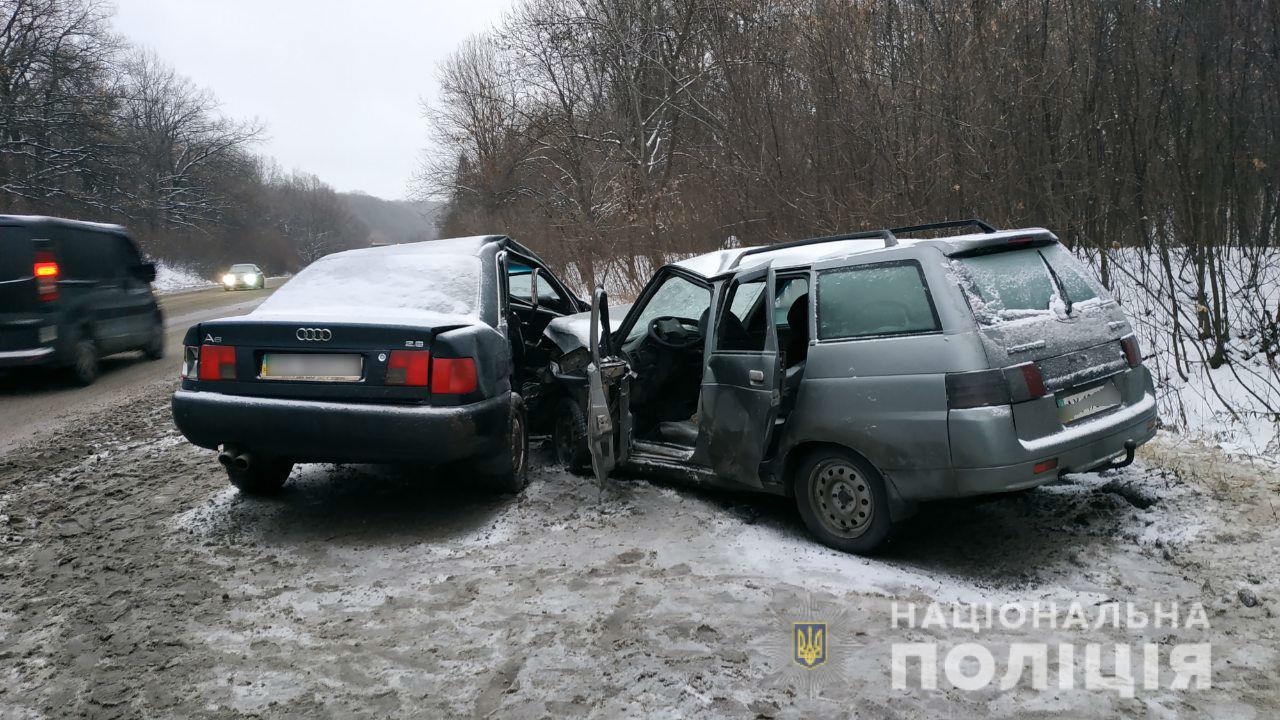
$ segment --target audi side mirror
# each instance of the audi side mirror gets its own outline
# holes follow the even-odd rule
[[[148,283],[154,282],[157,276],[157,272],[156,265],[152,262],[143,262],[135,268],[135,272],[138,278]]]

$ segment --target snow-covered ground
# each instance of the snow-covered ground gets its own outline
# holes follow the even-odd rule
[[[0,459],[0,677],[0,717],[107,716],[206,717],[574,717],[755,718],[988,716],[1274,717],[1280,709],[1280,640],[1272,606],[1280,588],[1275,515],[1268,503],[1280,479],[1268,470],[1224,461],[1217,451],[1158,443],[1144,448],[1144,460],[1123,471],[1075,476],[1021,495],[925,507],[884,555],[868,559],[837,553],[812,542],[788,500],[618,478],[601,494],[592,479],[565,473],[540,451],[529,489],[513,498],[477,491],[468,473],[322,465],[299,465],[281,497],[263,501],[231,491],[212,454],[178,440],[167,411],[167,382],[127,396],[128,416],[110,409],[74,417],[51,443],[37,441]],[[1005,662],[1014,643],[1103,644],[1153,645],[1212,644],[1211,687],[1172,689],[1166,661],[1160,686],[1129,697],[1108,688],[1035,689],[1029,671],[1010,689],[893,689],[891,658],[896,643],[982,644]],[[936,603],[951,615],[965,603],[1079,603],[1094,621],[1109,603],[1204,605],[1209,627],[1175,629],[1104,624],[1076,629],[894,627],[895,603]],[[830,665],[807,675],[791,659],[792,622],[829,620]]]
[[[1173,289],[1155,257],[1133,250],[1115,250],[1110,253],[1113,294],[1120,300],[1138,335],[1147,363],[1157,377],[1161,417],[1167,429],[1218,444],[1225,451],[1258,457],[1275,457],[1280,454],[1280,368],[1259,351],[1266,317],[1280,315],[1280,251],[1270,251],[1251,263],[1238,250],[1224,251],[1223,264],[1227,269],[1226,304],[1235,334],[1227,348],[1230,363],[1211,369],[1206,361],[1211,348],[1196,339],[1196,310],[1198,305],[1192,268],[1175,261]],[[1184,332],[1176,346],[1171,333],[1175,309]],[[1175,352],[1191,368],[1188,373],[1175,362]]]
[[[161,260],[156,262],[156,278],[152,285],[155,291],[162,294],[214,286],[216,283],[209,279],[202,276],[196,271],[186,266]]]

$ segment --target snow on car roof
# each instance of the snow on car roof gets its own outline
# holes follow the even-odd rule
[[[803,265],[865,253],[887,250],[896,247],[923,245],[937,247],[945,253],[955,252],[973,246],[985,245],[1031,234],[1049,233],[1042,228],[1023,228],[989,233],[973,233],[944,237],[898,238],[898,245],[886,247],[883,240],[879,238],[834,241],[755,253],[746,257],[736,269],[733,263],[749,250],[755,250],[762,246],[715,251],[676,262],[671,264],[709,278],[722,274],[733,268],[734,272],[764,266],[770,263],[777,267]]]
[[[123,234],[127,232],[123,226],[115,224],[77,220],[47,216],[2,214],[0,218],[0,225],[38,223],[46,223],[104,231]]]

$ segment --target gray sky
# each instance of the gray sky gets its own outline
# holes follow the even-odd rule
[[[116,0],[115,29],[134,43],[151,48],[183,74],[216,93],[227,116],[261,119],[267,126],[267,139],[260,148],[287,169],[309,170],[339,190],[360,190],[389,199],[401,198],[428,138],[419,100],[433,98],[436,86],[436,66],[467,36],[484,30],[499,20],[513,0]]]

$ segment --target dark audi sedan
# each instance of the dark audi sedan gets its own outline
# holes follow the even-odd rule
[[[468,460],[493,487],[510,493],[522,489],[527,479],[528,415],[520,387],[539,354],[524,346],[526,338],[538,339],[549,320],[585,307],[532,252],[505,236],[481,236],[346,251],[322,258],[295,276],[249,315],[199,323],[187,331],[181,386],[172,399],[174,422],[190,442],[220,451],[218,457],[236,488],[250,494],[279,491],[296,462],[388,463],[431,466]]]

